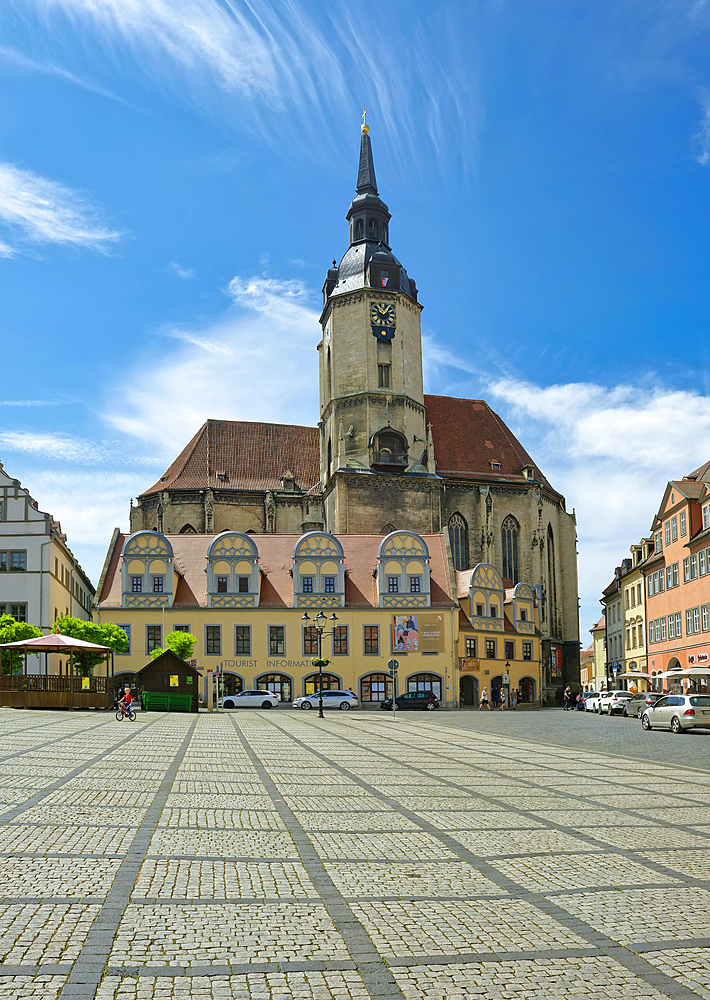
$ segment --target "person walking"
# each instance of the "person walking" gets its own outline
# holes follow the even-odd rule
[[[564,691],[563,697],[564,703],[564,710],[566,711],[570,710],[571,706],[571,689],[569,685]]]
[[[482,691],[479,707],[479,711],[485,707],[490,712],[490,706],[487,693],[487,689],[484,687]]]
[[[511,710],[515,710],[517,706],[516,690],[511,689],[510,698],[510,706]]]

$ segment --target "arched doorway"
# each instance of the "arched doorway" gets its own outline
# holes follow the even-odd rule
[[[526,676],[521,679],[518,686],[518,689],[520,693],[520,703],[529,704],[533,704],[536,699],[536,686],[535,681],[532,677]]]
[[[465,675],[460,678],[459,692],[460,698],[460,707],[477,706],[479,702],[479,686],[478,679],[469,675]]]
[[[407,692],[425,692],[432,691],[440,701],[441,700],[443,687],[441,676],[428,673],[420,673],[408,677],[406,681],[406,688]]]
[[[257,678],[255,687],[259,690],[269,690],[279,695],[281,702],[292,702],[293,698],[293,686],[291,677],[278,673],[264,674]]]
[[[135,671],[125,671],[116,675],[112,678],[113,688],[114,702],[117,703],[117,694],[119,687],[124,687],[128,684],[130,686],[133,697],[136,699],[140,693],[137,689],[135,675]]]
[[[321,676],[322,678],[322,690],[339,690],[342,686],[341,679],[337,676],[333,674],[324,672]],[[306,677],[303,682],[304,686],[304,695],[309,696],[318,693],[319,689],[319,674],[315,673]]]
[[[680,694],[682,690],[682,678],[676,677],[671,677],[666,679],[661,675],[666,682],[665,685],[665,689],[669,691],[673,691]],[[677,671],[681,669],[681,665],[677,657],[671,657],[666,667],[666,673],[673,671]]]
[[[226,672],[221,673],[215,672],[213,675],[213,694],[215,701],[215,705],[218,697],[233,695],[241,692],[244,688],[242,676],[232,673]]]
[[[503,689],[503,684],[502,675],[496,675],[490,679],[490,702],[493,707],[501,704]]]
[[[360,680],[360,701],[363,703],[380,703],[388,698],[392,696],[392,683],[388,674],[382,673],[373,673],[363,676]]]

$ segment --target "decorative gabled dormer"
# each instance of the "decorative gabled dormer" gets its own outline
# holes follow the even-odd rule
[[[534,609],[535,592],[530,585],[520,582],[514,587],[511,605],[513,624],[518,632],[524,634],[534,634],[535,630]]]
[[[336,537],[324,531],[311,531],[300,537],[294,546],[293,553],[293,606],[306,608],[315,607],[343,607],[345,603],[345,561],[342,545]]]
[[[380,607],[401,608],[423,608],[431,606],[430,578],[430,559],[427,546],[423,539],[414,532],[406,530],[398,530],[387,535],[379,545],[377,562],[378,602]]]
[[[257,547],[250,535],[235,531],[226,531],[212,539],[207,552],[207,606],[217,608],[232,608],[259,607],[259,555]]]
[[[504,629],[504,600],[505,594],[501,575],[493,565],[488,563],[479,563],[471,573],[469,588],[469,617],[475,628],[501,633]]]
[[[154,608],[171,607],[174,599],[173,549],[166,537],[155,531],[144,530],[134,533],[124,542],[121,560],[122,606],[128,608]]]

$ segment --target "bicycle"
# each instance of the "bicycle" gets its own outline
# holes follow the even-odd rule
[[[131,721],[135,721],[136,717],[136,713],[130,708],[126,709],[125,707],[119,705],[118,709],[116,713],[116,717],[117,721],[121,721],[122,719],[127,718]]]

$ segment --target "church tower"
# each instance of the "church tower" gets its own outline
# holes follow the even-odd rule
[[[342,512],[337,512],[337,490],[327,488],[333,477],[349,473],[396,476],[414,472],[426,475],[427,469],[421,465],[426,446],[425,408],[423,394],[420,313],[416,285],[391,251],[389,239],[390,212],[378,194],[368,125],[364,123],[362,130],[356,193],[346,216],[349,226],[349,246],[338,266],[334,260],[323,287],[322,341],[319,346],[320,390],[321,482],[331,496],[328,530],[341,530]]]

